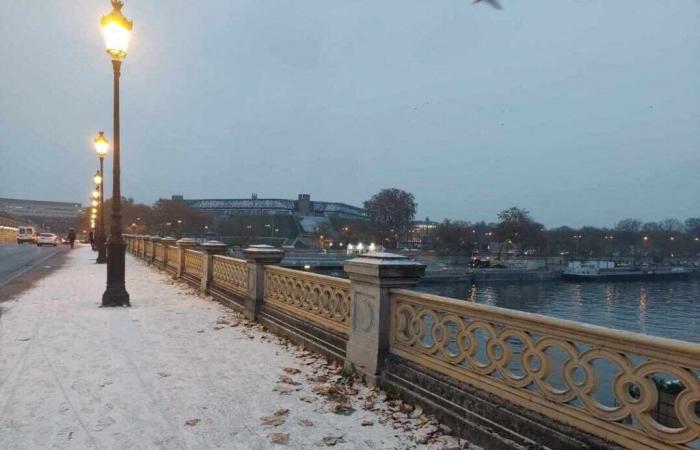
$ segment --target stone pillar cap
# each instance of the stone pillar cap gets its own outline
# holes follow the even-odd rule
[[[344,270],[351,279],[374,283],[384,284],[388,281],[395,283],[414,283],[425,274],[425,265],[401,255],[389,253],[368,253],[344,262]]]
[[[266,244],[262,244],[260,245],[252,245],[243,250],[245,260],[263,264],[278,264],[284,257],[285,252],[282,250]]]
[[[165,237],[161,239],[162,241],[175,242],[176,240],[176,239],[170,236],[166,237]]]
[[[163,239],[161,236],[151,236],[151,239],[155,241],[159,241]]]
[[[201,245],[206,251],[211,252],[223,252],[227,249],[227,245],[224,243],[220,241],[216,240],[209,240]]]
[[[185,247],[192,247],[197,245],[197,243],[191,238],[182,238],[176,241],[178,246]]]

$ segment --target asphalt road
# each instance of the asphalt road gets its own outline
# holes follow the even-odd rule
[[[4,286],[19,276],[36,269],[46,260],[56,255],[67,251],[67,246],[49,247],[38,247],[34,245],[25,244],[21,245],[13,244],[0,244],[0,287]]]

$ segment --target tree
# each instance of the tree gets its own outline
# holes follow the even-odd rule
[[[633,219],[629,218],[618,221],[615,227],[615,231],[626,232],[637,233],[641,231],[642,226],[642,222],[638,219]]]
[[[467,253],[471,254],[475,248],[474,232],[474,228],[470,223],[463,221],[451,221],[447,219],[436,226],[434,233],[434,246],[437,251],[442,254],[463,253]]]
[[[173,234],[177,237],[184,235],[202,235],[206,233],[206,230],[211,229],[213,224],[213,219],[212,215],[195,210],[182,200],[173,200],[161,199],[153,204],[154,227],[160,232],[166,234]]]
[[[399,237],[405,235],[409,230],[416,213],[417,206],[413,194],[407,192],[400,189],[392,188],[390,189],[384,189],[372,196],[370,200],[364,202],[364,206],[368,213],[371,222],[377,229],[384,242],[383,243],[386,247],[393,246],[398,248],[398,243]]]
[[[694,238],[696,237],[700,237],[700,218],[688,218],[684,223],[686,231],[689,234]]]
[[[502,242],[512,244],[522,244],[522,246],[531,247],[541,251],[546,245],[546,241],[543,233],[544,229],[543,225],[536,222],[531,218],[529,211],[516,207],[512,207],[502,211],[498,215],[499,222],[496,228],[496,235]],[[505,247],[502,244],[501,248]]]

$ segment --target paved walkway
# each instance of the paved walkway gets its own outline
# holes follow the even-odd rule
[[[127,256],[127,284],[132,300],[132,308],[104,309],[98,307],[104,286],[105,267],[94,264],[89,247],[71,251],[64,266],[12,301],[0,305],[0,449],[148,449],[153,448],[176,449],[266,449],[286,444],[287,448],[317,448],[335,444],[335,448],[415,448],[414,431],[399,433],[393,428],[402,428],[386,418],[399,407],[376,399],[375,411],[364,410],[361,405],[373,401],[374,392],[360,386],[345,400],[324,394],[326,380],[337,381],[341,376],[316,357],[258,329],[217,303],[195,294],[191,289]],[[402,421],[423,423],[426,418],[414,413],[415,417],[401,416]]]

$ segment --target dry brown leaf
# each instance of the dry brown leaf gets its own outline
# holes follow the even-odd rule
[[[289,435],[285,433],[272,433],[268,435],[268,436],[271,442],[278,444],[287,444],[289,440]]]
[[[190,419],[185,421],[185,425],[188,426],[193,426],[197,425],[200,421],[200,419],[196,418],[192,419]]]
[[[284,416],[288,414],[289,410],[290,409],[284,408],[280,408],[273,414],[276,416]]]
[[[364,426],[373,426],[374,424],[373,420],[365,419],[361,421],[361,425]]]
[[[287,367],[283,369],[284,371],[285,372],[292,375],[297,374],[301,372],[301,370],[297,368]]]
[[[304,427],[310,427],[314,426],[314,423],[311,421],[307,419],[302,419],[298,421],[299,425],[303,426]]]
[[[288,386],[278,385],[273,388],[273,391],[279,392],[281,394],[289,394],[294,391],[294,388]]]
[[[270,416],[262,417],[260,420],[263,425],[276,426],[282,425],[285,421],[286,420],[282,417],[276,415],[272,415]]]
[[[340,442],[344,442],[344,436],[342,435],[338,436],[334,436],[330,435],[323,438],[322,441],[326,446],[335,446],[336,444]]]
[[[285,375],[283,375],[279,378],[278,382],[291,385],[298,385],[301,383],[297,382],[290,377]]]

